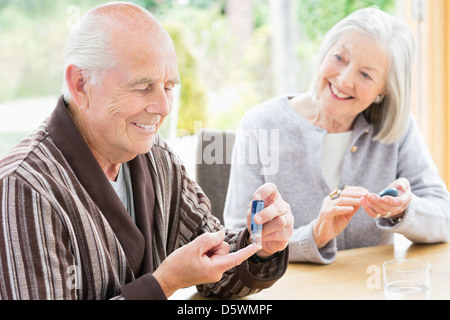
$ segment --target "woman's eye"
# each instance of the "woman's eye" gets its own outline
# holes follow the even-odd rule
[[[365,72],[361,72],[362,76],[367,79],[371,79],[371,78],[369,74]]]
[[[343,61],[343,58],[339,55],[337,55],[339,54],[335,55],[336,59],[339,61]]]

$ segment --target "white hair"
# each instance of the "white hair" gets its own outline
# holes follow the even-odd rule
[[[65,73],[69,65],[74,65],[81,69],[85,78],[89,80],[91,84],[96,85],[102,83],[104,72],[113,67],[116,63],[112,43],[112,35],[107,29],[106,17],[92,13],[91,11],[81,18],[72,28],[67,39],[64,63],[64,74],[62,90],[61,90],[65,100],[67,102],[72,98],[65,78]]]
[[[386,87],[386,95],[380,104],[374,103],[363,112],[368,122],[372,123],[377,131],[374,139],[385,143],[392,143],[399,140],[405,132],[411,108],[411,94],[412,72],[415,47],[413,35],[409,25],[387,13],[375,8],[364,8],[356,11],[339,22],[328,31],[319,49],[317,57],[316,73],[329,50],[339,39],[342,34],[349,31],[356,31],[370,36],[374,39],[386,44],[390,57],[390,63],[388,71]],[[317,81],[313,81],[310,90],[313,96],[317,96]]]

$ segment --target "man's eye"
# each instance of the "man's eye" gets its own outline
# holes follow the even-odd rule
[[[142,95],[147,93],[149,91],[149,87],[144,87],[146,88],[137,88],[133,89],[133,92],[136,94]]]
[[[169,83],[165,85],[165,90],[167,91],[171,91],[174,87],[175,85],[173,83]]]

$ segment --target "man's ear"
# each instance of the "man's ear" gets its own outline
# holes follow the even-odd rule
[[[89,101],[88,93],[86,90],[86,82],[87,80],[84,74],[82,69],[74,65],[69,65],[66,69],[65,76],[68,88],[71,94],[72,98],[77,106],[83,108],[88,107]]]

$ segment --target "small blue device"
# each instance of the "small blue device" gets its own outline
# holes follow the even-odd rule
[[[397,197],[398,195],[398,190],[395,188],[389,188],[385,190],[384,190],[378,194],[380,197],[387,196]]]
[[[251,212],[251,235],[252,243],[257,245],[257,246],[260,250],[262,247],[262,224],[257,224],[254,222],[254,218],[255,214],[262,210],[265,206],[264,201],[260,200],[254,200],[252,201]]]

